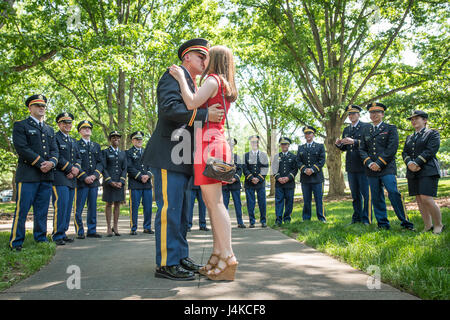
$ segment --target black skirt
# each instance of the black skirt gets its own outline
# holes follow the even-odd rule
[[[434,197],[438,196],[437,195],[439,176],[437,175],[435,176],[429,176],[413,178],[408,178],[408,187],[410,196],[423,195]]]
[[[107,184],[103,184],[103,189],[102,200],[105,202],[110,202],[108,203],[116,202],[120,202],[125,200],[125,189],[123,184],[122,188],[118,189]]]

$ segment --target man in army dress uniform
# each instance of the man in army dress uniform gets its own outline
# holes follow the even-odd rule
[[[272,173],[274,176],[276,182],[275,187],[275,201],[276,225],[281,226],[282,222],[286,223],[290,223],[293,207],[295,187],[295,177],[298,171],[296,161],[296,157],[293,153],[289,152],[289,147],[292,141],[286,137],[279,138],[281,152],[275,156],[272,162]]]
[[[413,224],[408,219],[401,194],[398,190],[396,177],[397,171],[395,158],[399,143],[399,138],[396,126],[383,122],[384,113],[387,108],[384,104],[374,102],[367,106],[372,124],[363,129],[363,137],[360,147],[360,153],[368,178],[373,207],[379,228],[390,229],[390,225],[387,216],[387,211],[384,194],[384,186],[387,190],[389,199],[400,222],[402,227],[409,230],[414,230]]]
[[[243,167],[243,171],[245,178],[245,185],[244,183],[247,203],[247,207],[250,223],[250,228],[255,228],[255,216],[254,212],[256,203],[255,196],[255,191],[257,195],[258,205],[260,212],[260,221],[263,228],[267,227],[266,222],[266,201],[265,178],[269,170],[269,162],[267,154],[259,150],[259,136],[255,135],[250,137],[251,150],[249,152],[245,153]]]
[[[316,206],[316,214],[319,221],[326,222],[325,211],[323,203],[324,177],[322,168],[323,168],[326,159],[324,145],[314,142],[314,136],[316,129],[311,126],[307,126],[303,128],[306,143],[298,147],[297,158],[297,166],[300,173],[300,179],[304,201],[302,217],[305,221],[311,219],[312,199],[312,195],[313,193]]]
[[[131,235],[137,235],[138,211],[142,200],[144,218],[143,225],[143,233],[152,234],[155,232],[151,229],[152,209],[152,186],[151,179],[152,175],[148,166],[144,165],[142,159],[143,153],[142,144],[144,135],[142,131],[135,131],[130,136],[133,146],[126,151],[127,159],[128,183],[128,187],[130,191],[129,205],[130,207],[130,221]]]
[[[73,115],[64,111],[56,117],[57,124],[60,130],[56,134],[56,140],[59,152],[58,163],[55,172],[55,178],[53,184],[53,200],[54,214],[52,240],[58,245],[63,245],[67,242],[73,242],[73,239],[67,237],[66,233],[69,227],[75,192],[77,185],[77,177],[81,168],[81,160],[76,140],[70,137],[69,134],[72,128]]]
[[[101,235],[96,232],[97,220],[97,201],[99,184],[99,179],[102,173],[103,167],[102,162],[100,145],[90,140],[92,133],[93,124],[87,120],[83,120],[78,124],[77,128],[82,138],[77,141],[81,159],[81,169],[77,179],[77,188],[75,192],[75,216],[74,223],[78,239],[84,239],[85,235],[82,217],[82,212],[87,201],[87,237],[101,238]]]
[[[360,113],[363,109],[359,106],[355,105],[351,105],[345,109],[351,122],[351,124],[344,129],[341,139],[337,139],[335,143],[337,148],[346,152],[346,169],[348,177],[349,186],[351,191],[353,202],[353,214],[351,224],[358,223],[362,223],[366,225],[371,223],[371,207],[368,181],[365,173],[365,169],[360,156],[359,147],[361,142],[363,129],[367,124],[360,121]]]
[[[16,205],[9,243],[9,247],[13,250],[20,251],[25,238],[25,226],[27,215],[32,205],[34,222],[33,233],[35,241],[40,242],[49,242],[46,236],[47,228],[47,215],[52,191],[52,183],[54,179],[54,169],[58,163],[58,148],[56,143],[54,130],[44,122],[44,118],[47,104],[47,98],[42,95],[33,95],[28,98],[25,103],[30,112],[30,116],[24,120],[15,122],[13,126],[13,144],[18,156],[18,164],[15,178],[17,194],[16,199]]]
[[[237,153],[233,153],[234,158],[234,162],[236,166],[236,173],[230,184],[222,184],[223,201],[227,211],[229,205],[230,197],[230,193],[233,200],[236,217],[237,218],[238,228],[246,228],[242,218],[242,207],[240,195],[241,191],[241,183],[240,179],[243,171],[241,160]],[[234,139],[230,139],[229,143],[232,153],[234,148],[237,143],[237,140],[233,138]]]
[[[182,98],[178,82],[170,74],[167,70],[160,79],[157,88],[158,110],[158,121],[154,132],[146,147],[144,154],[144,164],[150,166],[154,176],[155,194],[155,199],[158,208],[155,219],[156,259],[156,267],[155,276],[175,280],[195,280],[194,272],[198,272],[200,266],[189,258],[189,249],[187,240],[188,216],[190,197],[189,182],[193,174],[193,154],[194,138],[193,129],[194,122],[199,121],[203,126],[208,118],[210,122],[220,122],[224,112],[215,105],[205,109],[188,110]],[[182,62],[181,66],[185,72],[185,76],[192,92],[196,91],[196,78],[205,70],[210,46],[207,40],[199,38],[187,41],[178,49],[178,57]],[[180,146],[184,148],[180,151],[176,151]],[[176,153],[172,156],[172,150]]]

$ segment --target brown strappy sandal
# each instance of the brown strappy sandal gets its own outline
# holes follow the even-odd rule
[[[212,253],[206,265],[200,268],[199,271],[200,274],[206,276],[208,272],[208,271],[213,270],[216,266],[219,260],[220,260],[220,256],[216,254]],[[215,257],[218,259],[217,263],[212,263],[211,261],[213,257]],[[211,266],[209,269],[207,267],[208,265]]]
[[[219,281],[225,280],[229,281],[233,281],[235,278],[235,273],[237,269],[238,264],[237,260],[235,263],[231,264],[228,263],[229,259],[233,258],[234,256],[235,255],[231,255],[225,258],[219,257],[219,261],[223,261],[226,265],[226,267],[225,268],[221,268],[218,262],[214,269],[210,270],[211,272],[207,272],[207,276],[210,280]],[[221,272],[217,273],[213,270],[217,269]]]

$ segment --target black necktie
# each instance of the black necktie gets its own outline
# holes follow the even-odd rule
[[[43,127],[41,122],[39,122],[39,126],[40,130],[42,130],[42,126]]]

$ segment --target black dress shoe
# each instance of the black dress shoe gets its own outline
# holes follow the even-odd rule
[[[150,229],[144,229],[143,233],[150,234],[154,234],[154,231]]]
[[[74,239],[66,237],[62,239],[64,240],[62,241],[68,242],[66,243],[70,243],[74,242]]]
[[[60,239],[53,242],[55,243],[55,244],[59,246],[64,245],[65,245],[65,244],[64,240]]]
[[[92,238],[99,238],[103,237],[99,234],[97,233],[93,233],[91,234],[87,234],[87,237]]]
[[[402,226],[403,229],[415,232],[417,230],[412,226]]]
[[[21,246],[11,247],[10,248],[13,252],[14,250],[17,251],[21,251],[23,247],[20,245]]]
[[[246,228],[246,225],[244,224],[238,224],[238,228]]]
[[[255,228],[255,225],[254,224],[250,224],[249,228]]]
[[[181,266],[186,270],[198,273],[199,269],[204,266],[202,265],[200,265],[194,262],[191,258],[187,257],[188,258],[181,259],[180,262]]]
[[[200,227],[200,230],[203,231],[209,231],[210,229],[206,227]]]
[[[85,236],[83,235],[79,235],[78,234],[77,239],[85,239]]]
[[[176,266],[166,266],[157,268],[155,272],[155,277],[160,278],[164,278],[172,280],[182,281],[195,280],[195,274],[191,271],[185,270],[182,266],[178,265],[174,265]]]
[[[267,227],[266,223],[262,223],[261,226],[262,228],[266,228]]]
[[[130,235],[137,235],[137,232],[136,231],[132,231],[131,230]]]

